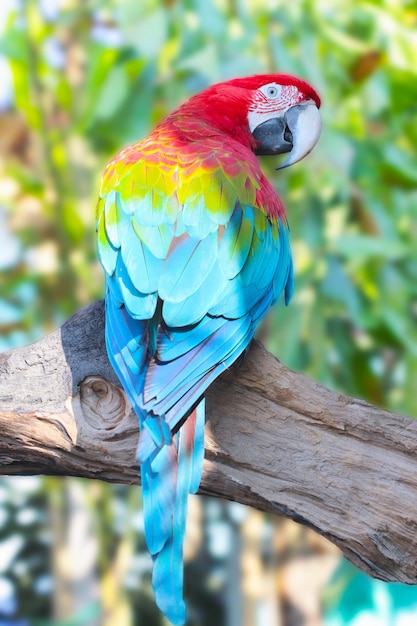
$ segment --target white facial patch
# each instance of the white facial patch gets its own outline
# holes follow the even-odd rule
[[[260,124],[272,118],[282,116],[288,108],[300,102],[302,96],[296,87],[292,85],[287,85],[283,86],[276,83],[269,83],[256,90],[255,94],[248,113],[248,120],[249,128],[251,132]]]

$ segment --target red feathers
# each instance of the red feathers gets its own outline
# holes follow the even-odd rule
[[[248,113],[254,104],[259,88],[270,83],[296,88],[298,94],[296,103],[302,100],[312,100],[320,107],[320,98],[313,88],[304,81],[285,74],[267,74],[235,79],[214,85],[203,92],[196,95],[182,105],[165,120],[164,125],[171,120],[187,118],[190,125],[196,124],[201,128],[202,121],[208,124],[216,134],[220,131],[253,151],[257,145],[250,132],[248,122]],[[187,134],[188,141],[192,132],[192,127]],[[206,138],[210,136],[210,127],[206,132]]]
[[[293,76],[284,74],[262,74],[244,78],[239,78],[233,79],[223,84],[251,90],[255,90],[269,83],[276,83],[283,86],[295,86],[302,92],[307,99],[312,99],[319,109],[321,103],[320,98],[314,89],[306,82]]]

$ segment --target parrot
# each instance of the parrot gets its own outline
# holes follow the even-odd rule
[[[306,81],[286,74],[262,74],[220,82],[195,95],[163,119],[147,137],[125,148],[107,165],[101,180],[97,210],[98,255],[105,274],[105,341],[109,360],[140,422],[137,460],[140,467],[145,541],[153,560],[152,582],[157,606],[173,625],[182,625],[187,618],[183,592],[183,550],[188,494],[198,492],[204,459],[205,390],[247,350],[257,326],[274,302],[281,298],[288,304],[293,293],[294,275],[289,240],[289,228],[283,203],[261,170],[259,155],[286,155],[278,170],[296,163],[312,151],[321,133],[320,97]]]

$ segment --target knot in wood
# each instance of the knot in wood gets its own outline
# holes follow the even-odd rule
[[[106,380],[100,376],[87,376],[80,384],[80,396],[81,406],[85,420],[90,426],[97,430],[111,430],[117,427],[124,419],[130,411],[124,394],[122,390],[111,382]]]

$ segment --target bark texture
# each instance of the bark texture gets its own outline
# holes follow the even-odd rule
[[[339,546],[347,557],[363,570],[384,580],[417,583],[417,421],[381,410],[363,401],[336,393],[288,369],[267,352],[260,343],[254,342],[243,362],[216,381],[207,394],[206,454],[201,492],[238,501],[261,510],[284,515],[313,528]],[[0,473],[72,475],[123,483],[138,483],[139,477],[135,456],[138,433],[137,421],[107,359],[103,333],[104,315],[102,302],[97,302],[78,312],[61,328],[32,345],[0,355]]]

